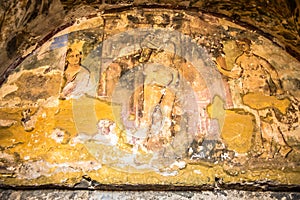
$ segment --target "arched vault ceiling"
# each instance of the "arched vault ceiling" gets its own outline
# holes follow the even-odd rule
[[[203,0],[199,1],[195,0],[191,1],[163,0],[158,1],[130,0],[86,0],[82,1],[76,0],[26,0],[22,1],[16,0],[0,1],[0,28],[1,32],[0,39],[0,46],[2,50],[0,53],[0,72],[1,78],[0,82],[4,81],[10,71],[14,70],[15,66],[19,64],[23,57],[38,46],[45,42],[50,37],[59,30],[74,23],[76,18],[95,16],[102,12],[117,12],[126,9],[134,9],[134,7],[161,8],[178,9],[182,10],[193,11],[214,15],[234,22],[258,33],[265,36],[284,49],[291,55],[300,60],[300,39],[299,35],[300,31],[299,21],[300,3],[296,0],[239,0],[235,1],[227,0]]]

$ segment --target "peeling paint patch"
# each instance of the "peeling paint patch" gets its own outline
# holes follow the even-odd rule
[[[0,127],[2,127],[7,128],[12,126],[18,122],[14,120],[2,119],[0,119]]]

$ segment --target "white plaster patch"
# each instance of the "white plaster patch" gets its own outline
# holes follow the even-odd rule
[[[118,138],[115,131],[116,125],[114,122],[106,119],[99,120],[99,121],[97,125],[98,133],[91,138],[92,141],[93,139],[96,143],[100,143],[113,146],[117,144],[118,140]]]
[[[29,160],[30,158],[30,156],[26,156],[25,155],[24,160]]]
[[[22,57],[24,57],[33,52],[36,48],[38,44],[36,42],[36,44],[30,47],[24,51]]]
[[[0,98],[3,98],[7,95],[17,90],[19,88],[14,84],[12,85],[3,85],[0,89]]]
[[[62,130],[58,128],[56,128],[53,132],[52,131],[51,138],[57,142],[58,143],[62,143],[64,141],[65,131]]]
[[[15,159],[13,155],[5,153],[0,152],[0,159],[4,159],[8,161],[9,162],[14,162],[14,158]]]
[[[18,122],[14,120],[4,119],[0,119],[0,127],[10,127],[16,123]]]
[[[70,145],[73,146],[74,146],[79,143],[83,143],[91,139],[92,137],[93,136],[89,135],[83,133],[79,133],[78,135],[71,140]]]
[[[56,96],[52,96],[46,99],[47,100],[39,99],[38,101],[39,105],[43,105],[43,107],[48,107],[46,108],[54,107],[58,107],[59,105],[58,95]]]
[[[186,162],[182,161],[176,161],[170,165],[171,168],[178,167],[180,169],[184,169],[186,166]]]
[[[193,172],[196,174],[202,175],[202,172],[199,170],[194,170]]]
[[[68,172],[88,172],[97,170],[101,168],[103,166],[99,163],[94,161],[89,161],[69,162],[57,164],[52,164],[43,160],[39,160],[37,161],[28,161],[23,163],[16,169],[17,177],[20,178],[29,180],[38,178],[42,176],[44,176],[48,177],[61,172],[67,173]]]

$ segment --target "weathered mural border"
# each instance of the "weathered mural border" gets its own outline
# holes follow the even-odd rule
[[[274,183],[267,180],[260,182],[253,182],[249,181],[247,184],[251,183],[259,185],[257,187],[252,185],[248,187],[240,183],[232,184],[229,182],[223,183],[223,179],[216,176],[213,185],[207,184],[202,184],[195,186],[187,185],[181,186],[181,184],[177,185],[168,184],[164,185],[156,184],[147,184],[145,185],[141,184],[135,185],[130,183],[126,184],[121,183],[116,185],[114,183],[106,185],[107,184],[102,184],[88,177],[83,176],[83,178],[80,183],[75,184],[75,188],[101,189],[107,189],[112,188],[118,190],[117,188],[133,190],[136,188],[139,190],[143,189],[143,188],[152,190],[153,189],[158,190],[162,189],[177,190],[185,189],[185,188],[197,190],[199,189],[203,190],[211,190],[217,188],[222,188],[227,189],[231,188],[242,189],[247,189],[253,188],[257,189],[259,188],[263,190],[272,190],[274,184],[274,188],[284,190],[294,190],[298,188],[298,185],[288,185],[280,184],[278,185]],[[225,65],[221,66],[222,62],[221,51],[215,56],[220,59],[215,61],[221,68],[227,66]],[[29,54],[17,61],[14,65],[10,66],[10,70],[11,69],[18,66],[22,62],[23,58],[25,59],[32,54]],[[69,24],[61,28],[60,27],[56,33],[60,33],[59,32],[64,30],[64,28],[71,27],[73,24]],[[23,119],[26,126],[26,118],[27,120],[26,113],[25,113]],[[227,108],[230,108],[232,102],[227,102]],[[52,37],[52,33],[44,39],[47,40]],[[210,98],[211,102],[212,106],[215,102],[213,98]],[[214,111],[211,111],[211,118],[214,118],[213,114],[215,114]],[[73,110],[78,108],[74,103],[73,105]],[[46,187],[56,187],[54,183],[52,186],[51,184]],[[262,57],[257,57],[257,59],[261,60],[265,59]],[[31,186],[21,186],[24,188],[31,188]],[[224,99],[225,94],[221,94],[221,98]],[[222,121],[218,116],[214,117]],[[42,46],[42,44],[38,44],[37,47]],[[96,16],[91,16],[90,19],[94,18]],[[246,40],[241,42],[247,43]],[[98,82],[97,78],[95,82]],[[64,186],[58,186],[61,187],[66,187]],[[218,99],[215,100],[218,102]]]

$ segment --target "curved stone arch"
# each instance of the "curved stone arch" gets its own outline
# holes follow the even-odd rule
[[[194,43],[188,39],[187,38],[187,43],[190,44],[183,47],[188,47],[184,54],[180,50],[179,52],[179,56],[183,57],[185,56],[192,60],[199,57],[202,58],[198,61],[195,61],[197,67],[198,65],[200,73],[204,75],[203,76],[208,79],[205,79],[213,92],[210,94],[215,94],[210,96],[210,100],[215,96],[221,96],[224,100],[225,96],[224,88],[221,82],[217,79],[212,78],[210,77],[215,77],[214,75],[218,76],[218,73],[214,74],[214,71],[210,71],[214,69],[214,65],[211,59],[209,54],[205,52],[206,51],[202,48],[201,47],[199,51],[197,51],[197,47],[193,46],[193,45],[197,43]],[[176,53],[174,46],[170,45],[165,45],[165,41],[168,41],[173,39],[174,38],[178,38],[176,33],[171,32],[166,34],[163,29],[159,29],[159,31],[155,30],[152,39],[156,40],[153,46],[153,44],[152,43],[152,48],[160,49],[161,48],[171,53]],[[127,49],[123,48],[124,52],[120,46],[120,48],[122,52],[121,54],[112,55],[117,57],[124,56],[130,54],[132,49],[138,49],[142,47],[146,47],[148,48],[150,47],[146,45],[148,43],[140,45],[142,44],[137,40],[137,44],[129,45]],[[118,35],[112,35],[111,37],[106,40],[103,41],[101,46],[99,46],[99,48],[103,46],[105,46],[105,41],[110,40],[110,38],[114,38],[115,36],[117,37]],[[73,104],[74,108],[77,108],[78,103],[80,102],[86,104],[87,102],[80,100],[78,101]],[[82,116],[79,115],[82,113],[78,113],[79,118],[77,116],[73,117],[78,119],[80,120],[75,123],[81,123],[82,121]],[[88,62],[90,58],[91,63],[93,61],[93,57],[88,55],[84,61]],[[140,32],[135,33],[133,29],[129,31],[133,31],[132,35],[138,34],[137,35],[142,38],[144,34],[140,34]],[[94,114],[93,110],[93,105],[91,105],[88,114],[92,115]],[[108,62],[104,65],[108,67],[112,62]],[[96,89],[95,88],[94,95],[92,96],[97,96],[96,93]],[[191,56],[190,54],[194,55],[194,51],[195,53],[196,51],[195,56]],[[88,123],[94,124],[97,122],[93,123],[90,122]],[[187,36],[182,36],[185,37],[189,37]],[[75,109],[75,113],[76,115],[76,110]],[[183,40],[186,42],[184,38]],[[98,74],[99,76],[99,73],[95,73]],[[80,132],[80,128],[79,131],[77,132]],[[212,86],[217,86],[215,87]],[[265,114],[268,115],[270,114]],[[137,166],[132,166],[135,167]]]

